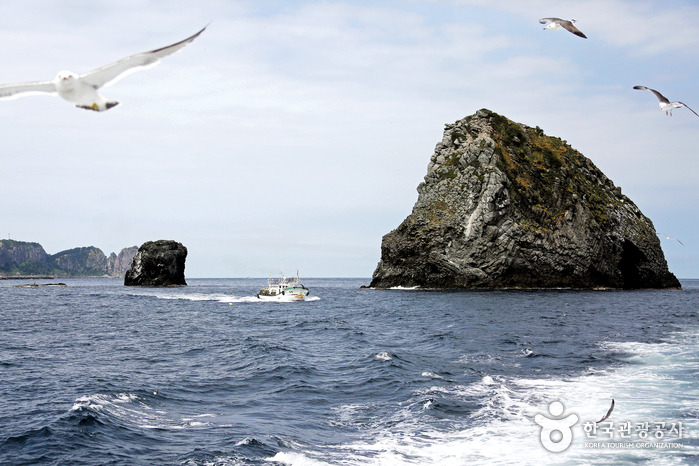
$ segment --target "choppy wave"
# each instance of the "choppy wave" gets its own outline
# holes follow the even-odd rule
[[[174,416],[157,401],[157,395],[150,396],[125,393],[119,393],[114,395],[104,394],[85,395],[77,399],[69,412],[91,413],[100,416],[105,416],[111,421],[147,429],[186,429],[206,427],[214,425],[209,421],[217,416],[213,413],[205,413]]]
[[[699,292],[637,292],[531,291],[398,293],[384,290],[359,291],[359,281],[327,280],[314,289],[316,303],[253,306],[255,283],[241,280],[195,281],[192,286],[174,289],[132,289],[90,280],[48,300],[37,294],[0,294],[0,316],[8,325],[0,329],[0,392],[0,464],[56,464],[289,465],[404,465],[695,464],[699,456],[699,339]],[[615,399],[611,422],[684,422],[682,449],[611,449],[588,446],[584,423],[601,419]],[[551,416],[548,409],[554,400],[579,417],[571,447],[555,455],[543,448],[535,415]]]
[[[386,351],[384,351],[377,353],[373,358],[379,361],[390,361],[394,358]]]
[[[675,335],[676,342],[653,344],[630,342],[604,342],[599,346],[612,353],[623,353],[628,364],[606,371],[591,369],[582,374],[568,377],[518,378],[503,376],[486,376],[471,385],[456,384],[433,386],[415,391],[414,397],[424,400],[423,410],[451,409],[450,419],[459,419],[454,430],[433,429],[428,425],[413,423],[408,431],[388,429],[375,432],[370,441],[349,443],[340,449],[351,459],[347,464],[435,465],[454,466],[468,464],[506,465],[515,463],[521,465],[560,464],[627,464],[640,461],[663,465],[693,464],[699,454],[699,382],[693,376],[699,369],[699,334]],[[541,428],[532,421],[537,414],[549,415],[547,406],[554,401],[560,401],[565,407],[564,415],[577,414],[580,420],[573,428],[573,442],[566,451],[554,454],[544,449],[539,439]],[[650,438],[646,440],[632,432],[628,439],[620,438],[617,430],[610,438],[600,432],[596,435],[585,432],[584,423],[593,424],[607,412],[613,398],[616,405],[609,419],[616,426],[628,422],[634,426],[650,422]],[[665,422],[664,438],[653,438],[652,426],[654,422]],[[670,424],[682,422],[684,434],[670,433]],[[439,380],[439,375],[424,371],[421,376]],[[653,442],[676,446],[668,448],[648,446]],[[346,423],[353,411],[344,411]]]

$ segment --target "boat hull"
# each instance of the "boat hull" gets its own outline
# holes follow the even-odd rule
[[[281,293],[272,295],[260,293],[256,294],[258,298],[265,301],[301,301],[305,300],[309,293],[309,289],[288,289]]]
[[[268,281],[268,286],[264,288],[257,293],[257,297],[262,300],[273,301],[302,301],[309,295],[309,291],[305,286],[300,283],[300,279],[297,272],[296,278],[287,279],[282,275],[278,281],[271,278]]]

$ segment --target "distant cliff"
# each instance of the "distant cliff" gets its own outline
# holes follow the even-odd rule
[[[40,244],[11,240],[0,240],[0,275],[52,275],[64,277],[77,276],[100,276],[123,277],[129,268],[134,255],[138,249],[136,246],[122,249],[118,256],[112,253],[108,259],[98,247],[82,247],[59,252],[53,255],[48,255]]]
[[[10,240],[0,240],[0,271],[9,270],[25,262],[32,262],[41,263],[47,261],[48,255],[40,244],[36,243],[25,242]]]
[[[446,126],[443,139],[436,147],[423,182],[418,187],[419,196],[412,212],[397,229],[383,236],[381,259],[373,275],[371,287],[416,286],[438,288],[543,288],[556,287],[589,288],[680,288],[680,283],[669,270],[652,223],[592,162],[559,138],[546,136],[541,129],[519,124],[483,108],[474,115]]]
[[[138,250],[138,246],[133,246],[131,247],[122,249],[118,255],[118,257],[113,251],[107,259],[107,265],[106,274],[112,277],[124,277],[127,271],[131,269],[132,260]]]

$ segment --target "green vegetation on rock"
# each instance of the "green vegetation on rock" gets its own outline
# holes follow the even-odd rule
[[[541,128],[516,123],[489,110],[483,109],[474,114],[445,127],[444,136],[432,155],[424,181],[418,188],[419,196],[411,214],[401,225],[383,238],[381,259],[374,274],[371,287],[412,286],[472,288],[551,287],[613,288],[680,287],[679,282],[669,271],[651,221],[587,158],[558,137],[547,136]]]
[[[60,277],[83,276],[122,276],[125,272],[124,263],[130,264],[137,247],[123,249],[118,257],[113,254],[108,259],[98,247],[82,247],[63,251],[49,256],[40,244],[11,240],[0,240],[0,275],[13,276],[50,275]],[[117,266],[116,262],[120,262],[120,266]]]

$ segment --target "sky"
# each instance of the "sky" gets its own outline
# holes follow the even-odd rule
[[[155,67],[132,74],[100,92],[121,104],[106,112],[84,111],[56,96],[34,95],[0,102],[0,118],[3,123],[0,157],[0,237],[40,243],[50,255],[73,247],[96,246],[108,254],[152,240],[173,239],[187,246],[186,277],[265,277],[299,270],[302,277],[370,277],[380,258],[381,239],[410,214],[430,158],[447,125],[485,108],[563,139],[593,161],[654,223],[656,230],[683,241],[661,241],[670,270],[680,278],[699,278],[699,185],[699,118],[683,107],[667,117],[651,92],[633,90],[634,84],[650,87],[699,111],[699,4],[695,1],[404,0],[326,1],[225,0],[149,1],[6,0],[0,3],[0,84],[50,80],[62,69],[81,74],[125,57],[175,43],[208,26],[196,40]],[[545,31],[537,19],[551,16],[574,19],[588,40],[564,31]]]

